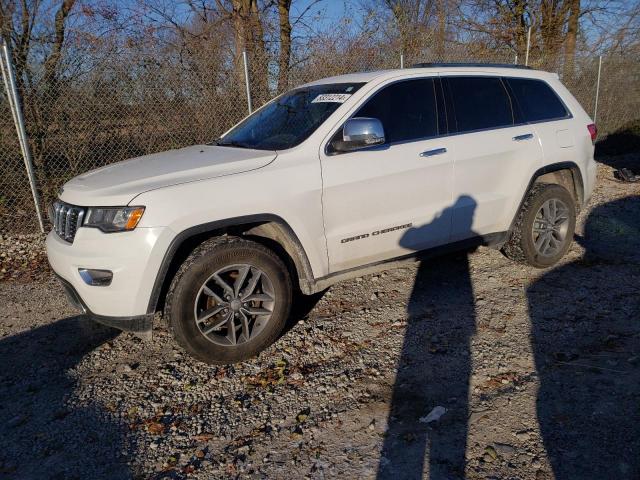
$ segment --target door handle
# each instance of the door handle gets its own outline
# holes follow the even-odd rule
[[[518,135],[513,137],[512,140],[515,141],[522,141],[531,139],[534,137],[532,133],[528,133],[526,134]]]
[[[437,149],[428,150],[420,153],[419,156],[422,157],[428,157],[443,154],[447,152],[447,148],[435,148]]]

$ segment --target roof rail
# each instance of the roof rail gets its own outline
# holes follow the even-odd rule
[[[524,69],[531,69],[531,67],[517,64],[489,63],[484,63],[472,62],[468,63],[462,62],[436,62],[434,63],[430,62],[428,63],[417,63],[412,65],[411,68],[426,68],[459,67],[492,67],[501,68]]]

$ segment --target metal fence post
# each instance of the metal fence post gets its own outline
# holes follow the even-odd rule
[[[0,39],[2,50],[0,57],[0,66],[9,103],[16,129],[30,185],[37,217],[41,232],[45,233],[44,223],[40,205],[40,200],[37,188],[31,153],[27,137],[21,106],[20,100],[16,84],[14,71],[8,44]]]
[[[525,66],[528,66],[529,58],[530,47],[530,43],[531,33],[532,28],[531,25],[528,29],[527,36],[526,52],[525,59]]]
[[[248,61],[247,52],[243,50],[242,54],[244,66],[245,82],[246,86],[246,90],[248,109],[250,115],[252,112],[252,102],[250,90],[250,83],[248,65]]]
[[[401,52],[400,57],[400,68],[403,69],[404,69],[404,56]]]
[[[594,107],[593,121],[596,123],[597,115],[598,104],[600,85],[601,75],[602,59],[602,55],[600,55],[599,58],[596,89]]]

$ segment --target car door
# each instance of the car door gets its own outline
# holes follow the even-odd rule
[[[572,116],[560,98],[546,82],[539,79],[517,78],[505,78],[505,79],[525,121],[533,126],[540,137],[547,140],[541,144],[545,164],[568,162],[574,162],[578,156],[576,152],[577,148],[571,121]],[[581,132],[584,136],[584,126]]]
[[[346,153],[332,154],[324,148],[320,151],[323,185],[322,199],[330,272],[335,272],[400,256],[448,242],[451,219],[450,207],[453,172],[453,144],[450,138],[438,136],[443,133],[444,117],[438,115],[438,98],[442,109],[442,97],[436,94],[436,80],[429,78],[420,78],[392,82],[378,89],[350,116],[378,118],[385,129],[386,144]],[[341,137],[342,129],[340,125],[333,138]]]
[[[476,236],[485,236],[507,230],[532,174],[542,165],[542,152],[537,131],[530,125],[524,124],[513,104],[508,90],[502,79],[497,76],[448,75],[442,74],[444,88],[450,115],[450,129],[456,132],[456,154],[454,164],[453,197],[458,200],[453,210],[451,241],[457,241]]]

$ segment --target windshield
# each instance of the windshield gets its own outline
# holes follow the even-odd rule
[[[293,90],[284,94],[249,117],[217,141],[216,145],[267,150],[281,150],[290,148],[299,144],[307,138],[344,102],[364,84],[362,83],[327,84],[305,87]]]

